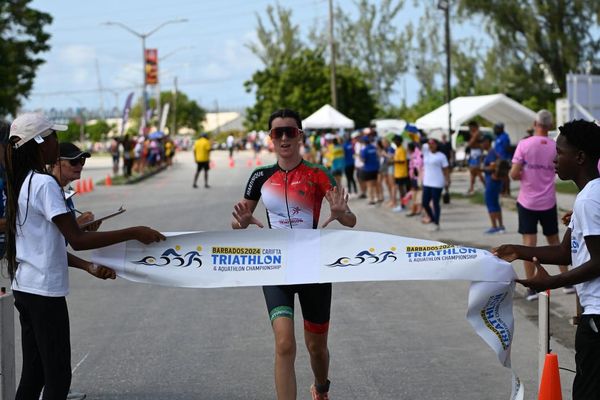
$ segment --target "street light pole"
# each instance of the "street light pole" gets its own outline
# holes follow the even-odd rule
[[[329,40],[331,56],[330,77],[331,95],[331,99],[333,108],[337,109],[337,100],[336,77],[336,57],[334,37],[334,20],[333,7],[332,0],[329,0]]]
[[[176,23],[188,22],[184,17],[183,19],[171,20],[164,22],[148,32],[144,33],[137,32],[126,25],[120,22],[108,21],[103,25],[118,26],[126,30],[141,39],[142,43],[142,72],[143,76],[142,93],[142,116],[144,121],[146,122],[146,115],[147,111],[146,106],[146,80],[145,63],[146,43],[146,39],[153,34],[166,25]]]
[[[438,9],[443,10],[445,15],[445,40],[446,62],[446,96],[448,111],[448,134],[450,150],[452,152],[452,118],[451,105],[450,103],[452,98],[451,87],[451,59],[450,36],[450,7],[449,0],[440,0],[438,3]]]

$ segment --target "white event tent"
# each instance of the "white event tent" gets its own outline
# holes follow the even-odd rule
[[[493,123],[502,122],[505,127],[505,131],[509,134],[512,143],[516,143],[526,135],[527,129],[531,128],[536,117],[535,112],[503,94],[493,94],[478,96],[458,97],[452,100],[450,104],[452,115],[452,129],[456,132],[469,121],[476,116],[480,116]],[[448,104],[444,105],[418,119],[415,126],[429,133],[429,136],[435,138],[448,131]],[[453,135],[453,143],[456,139],[457,135]]]
[[[338,111],[330,105],[326,104],[317,111],[302,121],[303,127],[305,129],[353,129],[355,125],[353,120],[350,119]]]

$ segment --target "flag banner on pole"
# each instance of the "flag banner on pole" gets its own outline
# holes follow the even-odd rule
[[[163,107],[159,126],[159,130],[162,132],[164,132],[166,127],[167,119],[170,107],[170,103],[166,103]]]
[[[504,367],[511,368],[510,355],[514,329],[512,307],[515,273],[511,265],[484,250],[380,233],[349,230],[274,230],[263,229],[167,234],[167,240],[146,246],[134,240],[96,250],[92,257],[93,262],[113,268],[120,277],[137,282],[175,287],[202,288],[302,284],[308,283],[421,280],[466,280],[472,282],[469,290],[467,318],[476,332],[493,350]],[[521,400],[524,394],[523,386],[513,371],[511,400]]]
[[[122,115],[122,121],[121,125],[120,136],[123,136],[128,119],[132,104],[132,101],[134,94],[132,91],[127,97],[125,103],[125,104]]]

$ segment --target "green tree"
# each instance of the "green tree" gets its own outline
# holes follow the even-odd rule
[[[398,29],[400,25],[396,19],[404,4],[404,0],[382,0],[376,4],[368,0],[355,1],[356,12],[350,12],[341,7],[336,7],[334,27],[335,27],[336,57],[340,64],[354,67],[363,72],[380,106],[385,107],[390,106],[390,97],[394,91],[394,87],[401,76],[407,72],[409,63],[408,58],[413,31],[412,24],[406,24],[404,30]],[[327,45],[329,39],[327,26],[323,26],[313,30],[310,36],[312,42],[316,44],[318,49],[323,48],[330,49]]]
[[[87,136],[92,142],[98,142],[106,139],[107,135],[114,126],[109,124],[104,120],[97,120],[94,124],[86,125],[85,129]]]
[[[245,83],[246,91],[255,93],[256,101],[254,105],[247,109],[246,123],[247,129],[262,130],[266,129],[269,115],[274,111],[281,108],[290,108],[296,110],[303,117],[307,117],[329,101],[329,69],[321,51],[305,49],[294,56],[290,56],[278,62],[273,63],[262,70],[255,72],[250,80]],[[362,73],[355,68],[347,66],[341,66],[338,70],[338,107],[340,111],[355,121],[357,126],[366,126],[375,115],[377,110],[376,102]]]
[[[68,127],[66,131],[57,132],[59,142],[79,142],[80,138],[81,130],[81,125],[78,121],[70,120],[67,125]]]
[[[278,4],[275,9],[271,6],[267,6],[267,18],[270,24],[271,28],[266,27],[261,17],[257,15],[258,26],[256,31],[257,35],[258,43],[249,43],[245,45],[262,61],[264,65],[270,65],[274,62],[288,56],[292,56],[298,53],[305,48],[299,37],[299,26],[293,24],[291,19],[292,11],[284,8]]]
[[[0,117],[9,114],[15,115],[24,100],[30,93],[37,70],[44,60],[38,57],[40,53],[48,51],[50,47],[48,43],[50,36],[43,28],[52,22],[52,17],[48,14],[28,7],[31,0],[1,0],[0,5]]]
[[[196,101],[192,100],[183,92],[178,92],[176,98],[176,117],[177,127],[186,127],[198,131],[202,129],[202,122],[206,116],[206,112]],[[173,123],[173,119],[175,115],[172,92],[168,91],[163,91],[160,95],[162,106],[170,103],[170,110],[167,119],[167,127],[171,128]],[[139,121],[141,117],[141,104],[139,100],[131,110],[130,117],[134,122],[135,128],[139,127]],[[153,97],[150,101],[150,108],[154,109],[157,103]],[[158,122],[158,116],[152,122],[155,126]]]
[[[496,44],[495,55],[499,56],[503,67],[522,73],[529,79],[546,75],[547,80],[553,79],[563,95],[566,91],[566,74],[570,72],[581,71],[587,61],[593,64],[597,61],[600,48],[600,36],[596,28],[600,20],[600,2],[587,0],[485,0],[459,0],[459,14],[468,17],[477,16],[483,18],[488,32]],[[543,85],[543,80],[536,80],[538,91]],[[519,77],[512,74],[508,77]]]

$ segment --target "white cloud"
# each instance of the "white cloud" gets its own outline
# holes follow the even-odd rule
[[[61,60],[65,63],[69,64],[73,66],[83,66],[89,68],[94,68],[94,64],[96,57],[96,51],[94,47],[83,45],[69,45],[62,48],[59,52],[59,56]]]

